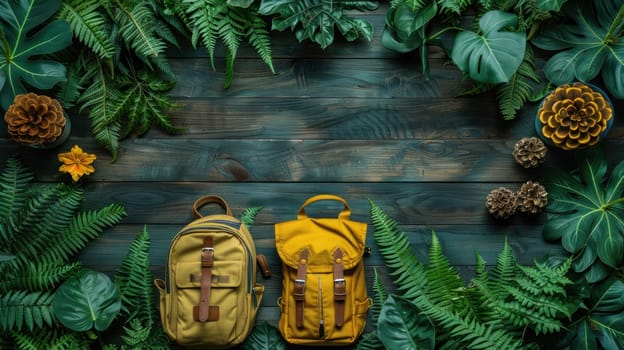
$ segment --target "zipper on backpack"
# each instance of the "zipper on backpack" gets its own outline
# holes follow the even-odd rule
[[[318,281],[319,296],[318,297],[319,313],[320,317],[319,324],[319,339],[323,339],[325,335],[324,313],[323,306],[323,296],[322,283],[321,276],[319,276]]]

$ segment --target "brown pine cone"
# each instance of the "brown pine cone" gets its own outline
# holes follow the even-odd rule
[[[547,148],[543,142],[537,137],[523,137],[514,145],[513,156],[517,163],[526,168],[535,168],[544,162],[547,152]]]
[[[13,140],[17,142],[29,144],[46,144],[53,143],[62,133],[66,123],[65,115],[61,104],[56,100],[44,95],[38,95],[34,93],[16,95],[13,103],[6,112],[4,118],[8,125],[8,131]]]
[[[522,185],[516,194],[517,198],[517,206],[518,210],[524,213],[535,214],[539,213],[547,205],[548,199],[548,194],[544,186],[543,186],[537,182],[528,181]]]
[[[498,219],[504,219],[508,218],[513,215],[516,211],[516,203],[517,201],[515,192],[509,189],[502,187],[493,190],[487,195],[486,202],[486,207],[492,216]]]

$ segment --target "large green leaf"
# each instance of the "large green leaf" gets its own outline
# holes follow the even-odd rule
[[[624,161],[620,162],[607,180],[607,164],[603,154],[596,148],[592,148],[582,157],[578,173],[573,174],[555,170],[547,181],[547,188],[549,193],[548,218],[543,228],[543,235],[546,240],[561,240],[563,248],[575,256],[574,270],[578,272],[589,271],[594,267],[601,270],[600,263],[615,269],[624,266]],[[597,270],[592,273],[606,277],[605,273]],[[592,282],[597,281],[592,277]]]
[[[358,18],[345,15],[345,10],[351,10],[368,11],[376,9],[379,5],[374,1],[351,1],[343,2],[319,0],[262,0],[258,13],[264,15],[275,16],[272,20],[272,29],[282,31],[289,28],[295,33],[296,38],[300,41],[308,39],[318,44],[324,49],[333,43],[335,34],[333,27],[337,27],[347,41],[353,41],[362,36],[370,42],[373,36],[373,27],[369,22]]]
[[[460,69],[474,80],[485,83],[504,83],[508,82],[523,60],[526,47],[526,33],[505,31],[506,28],[517,26],[517,15],[495,10],[486,13],[479,19],[479,25],[482,33],[477,33],[470,31],[463,31],[457,34],[452,49],[451,56],[454,62]]]
[[[242,346],[242,350],[283,350],[286,348],[286,344],[277,328],[265,322],[264,322],[254,327],[254,328]]]
[[[428,317],[421,313],[419,309],[412,303],[403,297],[390,295],[386,300],[383,306],[378,320],[377,331],[378,337],[387,349],[419,350],[434,349],[435,341],[435,329]]]
[[[395,7],[391,7],[386,14],[385,24],[381,39],[382,45],[388,49],[403,53],[412,51],[425,44],[425,36],[421,34],[423,29],[427,24],[437,13],[437,2],[433,1],[425,7],[414,11],[407,3],[401,3]]]
[[[15,95],[27,92],[27,88],[22,84],[25,83],[39,89],[50,89],[59,82],[65,80],[65,67],[59,62],[34,58],[58,51],[69,45],[72,39],[72,34],[69,24],[62,20],[56,20],[50,21],[43,25],[57,10],[60,5],[60,0],[17,0],[15,1],[3,1],[4,4],[0,8],[0,26],[4,34],[1,40],[3,51],[0,57],[0,69],[3,73],[6,80],[0,95],[0,105],[6,110],[12,103]]]
[[[578,314],[568,327],[568,333],[564,335],[558,345],[559,348],[563,348],[568,345],[571,350],[615,349],[624,349],[624,282],[620,280],[608,280],[600,285],[593,287],[591,295],[584,302],[587,306],[584,312]]]
[[[121,307],[121,302],[114,282],[106,275],[100,272],[88,270],[84,270],[77,276],[69,279],[60,286],[55,294],[54,303],[54,314],[63,325],[68,328],[75,331],[87,331],[93,328],[99,331],[106,330],[119,312]]]
[[[544,50],[559,51],[548,60],[544,68],[546,76],[550,81],[557,85],[568,83],[574,80],[589,81],[596,77],[601,73],[607,89],[614,96],[620,99],[624,98],[624,4],[619,0],[610,0],[596,1],[577,0],[566,3],[563,8],[566,17],[572,20],[575,24],[563,23],[554,23],[549,26],[545,26],[542,34],[533,40],[533,44]]]

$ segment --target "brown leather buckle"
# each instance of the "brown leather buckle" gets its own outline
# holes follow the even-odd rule
[[[344,278],[334,279],[334,300],[338,301],[342,301],[346,300],[346,282]]]
[[[304,301],[305,299],[305,287],[306,281],[304,280],[295,280],[294,289],[293,293],[295,301]]]

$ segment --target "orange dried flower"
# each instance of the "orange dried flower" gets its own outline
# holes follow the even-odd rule
[[[77,145],[75,145],[70,152],[62,153],[58,154],[58,160],[63,163],[59,168],[59,171],[67,173],[71,175],[74,182],[78,181],[83,175],[89,175],[95,171],[92,165],[96,158],[95,154],[86,153]]]
[[[608,123],[614,115],[611,105],[601,93],[594,90],[585,84],[577,82],[573,84],[565,84],[558,87],[546,97],[538,112],[538,118],[541,125],[541,134],[556,146],[566,150],[578,149],[594,145],[598,142],[601,134],[607,129]]]

